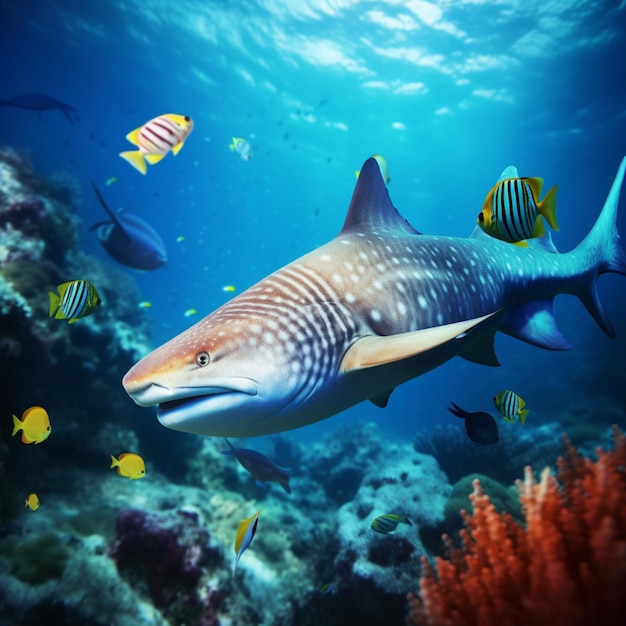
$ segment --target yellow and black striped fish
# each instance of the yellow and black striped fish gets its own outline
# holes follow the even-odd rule
[[[523,427],[530,410],[524,408],[525,404],[524,400],[517,394],[510,390],[503,390],[493,398],[494,403],[497,409],[505,421],[512,423],[519,421]]]
[[[488,234],[498,239],[524,247],[529,245],[522,240],[540,237],[546,233],[541,215],[545,218],[554,230],[559,230],[556,219],[556,199],[557,185],[553,186],[548,192],[542,201],[538,201],[543,183],[543,178],[525,178],[511,177],[500,179],[487,195],[482,210],[478,215],[477,224]]]
[[[397,527],[399,523],[404,523],[409,525],[413,525],[406,515],[388,514],[383,514],[374,519],[371,524],[371,529],[380,534],[387,534],[394,531]]]
[[[79,279],[60,284],[57,288],[58,294],[49,291],[50,305],[50,309],[49,316],[58,319],[67,319],[70,324],[74,323],[79,319],[91,314],[101,304],[101,300],[97,291],[93,284],[85,280]]]
[[[193,129],[194,123],[190,117],[176,114],[164,114],[149,121],[142,126],[130,132],[126,137],[128,141],[137,146],[139,150],[121,152],[120,156],[129,162],[132,166],[143,174],[147,172],[146,161],[152,165],[158,162],[170,151],[176,156],[180,150],[186,139]]]

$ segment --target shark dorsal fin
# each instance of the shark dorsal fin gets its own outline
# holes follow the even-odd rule
[[[380,229],[397,230],[412,234],[420,234],[398,212],[391,202],[387,189],[382,177],[378,163],[374,158],[369,158],[362,167],[356,184],[346,218],[341,233],[360,232],[369,232]]]
[[[505,168],[500,176],[497,181],[496,184],[504,180],[509,179],[518,178],[518,171],[516,166],[510,165]]]

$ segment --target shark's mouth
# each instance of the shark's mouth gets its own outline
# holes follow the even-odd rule
[[[246,378],[230,378],[226,380],[212,381],[212,385],[205,387],[190,387],[168,388],[152,385],[152,389],[147,389],[136,398],[144,401],[151,400],[153,405],[157,405],[157,417],[161,423],[169,427],[185,430],[197,428],[198,423],[210,423],[214,418],[218,419],[226,414],[240,413],[249,410],[252,399],[258,395],[258,386],[256,381]]]
[[[234,406],[246,402],[247,399],[256,395],[256,393],[243,392],[239,390],[221,389],[207,393],[184,397],[169,401],[162,402],[157,404],[157,415],[160,421],[167,417],[176,415],[180,417],[187,416],[185,420],[200,413],[204,413],[228,406]]]

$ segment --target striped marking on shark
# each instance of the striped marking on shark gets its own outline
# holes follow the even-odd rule
[[[369,159],[361,170],[343,228],[335,239],[271,274],[135,364],[124,377],[123,386],[134,401],[141,406],[156,406],[160,423],[176,430],[211,436],[244,437],[277,433],[322,420],[367,399],[382,407],[395,387],[435,368],[457,355],[485,365],[499,365],[493,347],[496,330],[546,349],[567,350],[572,344],[559,332],[553,313],[553,298],[559,294],[576,294],[607,335],[615,335],[597,294],[597,276],[610,271],[626,275],[626,258],[618,242],[616,223],[617,206],[626,165],[625,156],[595,226],[571,253],[558,254],[548,235],[530,241],[526,249],[488,237],[477,227],[469,239],[419,234],[393,207],[375,159]]]

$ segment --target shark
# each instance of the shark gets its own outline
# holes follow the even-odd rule
[[[143,407],[155,407],[158,421],[171,429],[208,436],[247,437],[266,435],[301,427],[329,417],[366,400],[385,408],[394,389],[458,356],[490,367],[499,365],[493,342],[498,331],[547,350],[566,350],[573,346],[558,328],[552,305],[558,294],[576,295],[609,338],[615,333],[600,300],[597,286],[598,276],[610,272],[626,275],[626,257],[620,245],[616,224],[618,204],[626,163],[624,156],[600,214],[588,234],[571,252],[558,253],[549,234],[529,241],[525,249],[489,236],[476,226],[468,238],[421,234],[394,207],[376,161],[370,157],[361,169],[341,232],[334,239],[274,272],[142,358],[123,376],[122,385],[134,402]]]

